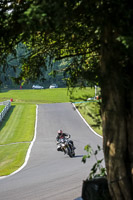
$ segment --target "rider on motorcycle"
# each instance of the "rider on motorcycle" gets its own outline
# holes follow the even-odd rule
[[[63,131],[62,130],[58,130],[58,135],[56,137],[57,143],[60,139],[64,138],[68,139],[72,136],[69,134],[63,133]],[[72,140],[70,140],[68,141],[72,144],[73,150],[77,149],[75,148]],[[60,148],[56,150],[58,151],[63,151],[60,149]]]

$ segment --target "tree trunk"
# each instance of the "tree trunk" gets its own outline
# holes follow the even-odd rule
[[[123,67],[122,62],[117,59],[121,56],[118,48],[116,42],[115,45],[113,39],[109,39],[112,37],[112,33],[109,29],[105,30],[104,40],[101,53],[102,56],[101,61],[101,75],[102,79],[101,83],[102,99],[102,112],[103,134],[103,144],[105,160],[106,167],[107,171],[108,183],[111,196],[113,200],[133,200],[133,85],[132,79],[133,75],[133,66],[128,65]]]

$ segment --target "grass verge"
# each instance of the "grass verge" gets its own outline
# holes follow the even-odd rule
[[[0,176],[7,175],[11,173],[20,167],[23,163],[25,159],[25,156],[31,141],[32,141],[34,134],[34,129],[36,110],[36,105],[30,105],[26,104],[22,105],[16,105],[14,104],[10,109],[3,121],[0,125]]]
[[[85,119],[87,122],[92,128],[95,132],[101,135],[102,135],[101,117],[100,116],[100,107],[97,101],[92,102],[82,103],[76,104],[76,106],[77,108],[81,114]]]
[[[0,176],[3,176],[8,175],[12,173],[18,169],[24,162],[27,151],[29,147],[30,143],[21,143],[19,144],[14,144],[2,146],[0,146]]]

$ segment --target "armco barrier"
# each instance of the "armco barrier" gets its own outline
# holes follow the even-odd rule
[[[5,105],[5,107],[0,114],[0,123],[2,121],[5,115],[11,106],[11,104],[10,100],[6,101],[5,101],[0,104]]]

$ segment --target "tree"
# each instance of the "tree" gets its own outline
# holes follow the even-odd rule
[[[133,194],[132,190],[133,186],[133,107],[133,86],[132,82],[133,72],[133,61],[132,57],[133,47],[133,28],[132,24],[133,18],[133,13],[132,2],[129,0],[92,0],[94,1],[86,0],[49,0],[45,1],[39,0],[23,1],[19,0],[17,4],[11,2],[11,6],[15,5],[12,11],[9,15],[9,20],[6,22],[13,31],[16,25],[20,27],[14,36],[9,34],[9,43],[12,45],[20,40],[25,41],[28,46],[32,47],[32,52],[29,58],[30,64],[34,62],[34,67],[27,64],[25,59],[24,69],[20,77],[32,77],[29,75],[35,71],[38,77],[40,74],[40,64],[38,67],[37,63],[44,63],[48,56],[56,59],[71,58],[71,61],[65,70],[65,71],[69,73],[71,78],[70,82],[75,84],[80,76],[81,80],[90,80],[101,87],[102,99],[101,111],[103,127],[103,144],[109,189],[113,199],[122,200],[126,199],[130,200],[133,199]],[[12,38],[16,39],[11,44]],[[15,23],[14,19],[18,19]],[[5,47],[7,47],[7,43],[5,43]]]

